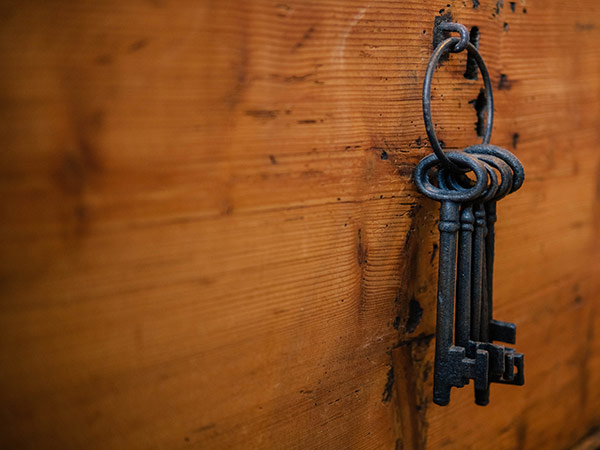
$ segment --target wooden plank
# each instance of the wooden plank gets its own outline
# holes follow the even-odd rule
[[[600,422],[600,340],[597,335],[599,282],[600,102],[599,5],[590,0],[563,4],[557,1],[474,2],[305,1],[108,1],[98,2],[5,2],[0,41],[0,134],[4,147],[1,175],[0,346],[1,448],[279,448],[284,449],[567,448]],[[495,82],[496,122],[492,142],[512,149],[524,162],[528,178],[522,191],[500,203],[495,298],[497,317],[518,323],[518,349],[526,353],[527,383],[523,388],[493,386],[491,406],[476,408],[469,389],[453,392],[452,404],[444,409],[431,404],[432,336],[435,328],[436,204],[418,196],[410,179],[415,163],[429,152],[420,109],[421,82],[431,49],[433,19],[442,9],[481,33],[480,47]],[[435,73],[433,107],[439,135],[451,149],[476,143],[474,100],[481,82],[464,79],[465,55],[455,55]]]
[[[589,436],[587,436],[573,447],[573,450],[594,450],[600,447],[600,433],[595,429]]]

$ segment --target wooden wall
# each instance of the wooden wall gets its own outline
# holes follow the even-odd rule
[[[600,3],[593,0],[441,1],[340,0],[4,1],[0,18],[0,218],[0,447],[8,449],[567,449],[600,423],[600,18]],[[474,406],[471,388],[453,391],[451,405],[442,408],[431,404],[436,275],[437,204],[418,195],[410,178],[416,162],[429,152],[420,105],[422,80],[431,50],[434,17],[448,13],[464,25],[480,27],[480,48],[495,83],[496,119],[492,142],[510,149],[523,161],[528,175],[523,189],[499,204],[495,285],[497,318],[518,324],[517,348],[526,354],[526,384],[523,388],[494,386],[489,407]],[[438,133],[450,149],[477,143],[474,103],[482,82],[464,79],[465,54],[453,55],[435,75],[433,104]]]

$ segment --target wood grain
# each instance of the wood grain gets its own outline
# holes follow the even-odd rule
[[[21,1],[2,1],[0,36],[0,136],[3,147],[0,169],[0,366],[0,447],[14,449],[184,449],[424,449],[558,449],[571,447],[600,422],[600,310],[600,153],[600,4],[594,1],[341,1],[66,1]],[[454,391],[448,408],[431,403],[438,205],[418,195],[410,178],[415,165],[429,150],[421,115],[421,84],[431,49],[434,17],[450,12],[456,21],[480,28],[480,48],[494,81],[496,119],[492,142],[515,151],[527,169],[524,189],[500,203],[495,277],[496,317],[518,324],[518,349],[526,354],[526,385],[522,388],[493,386],[490,407],[475,407],[470,388]],[[465,55],[453,55],[435,74],[432,108],[439,135],[450,149],[476,143],[474,100],[482,82],[464,79]]]

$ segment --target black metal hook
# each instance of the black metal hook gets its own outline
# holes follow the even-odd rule
[[[463,25],[458,23],[450,22],[442,22],[438,24],[438,28],[443,31],[448,32],[457,32],[460,36],[460,41],[449,51],[456,53],[461,52],[466,49],[469,42],[470,37],[467,28]]]

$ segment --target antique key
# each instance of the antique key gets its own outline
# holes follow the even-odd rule
[[[506,150],[489,144],[493,125],[493,95],[490,77],[480,52],[470,43],[467,29],[459,24],[442,22],[437,28],[441,33],[458,32],[461,38],[449,37],[437,45],[428,64],[423,87],[423,114],[427,133],[434,154],[424,157],[416,167],[414,179],[419,191],[430,198],[440,202],[438,289],[436,339],[434,373],[434,402],[440,405],[448,405],[451,387],[462,387],[473,378],[476,404],[484,405],[489,402],[489,383],[523,384],[523,356],[512,349],[492,342],[497,341],[515,344],[516,328],[514,324],[493,319],[493,271],[495,243],[496,202],[509,193],[515,191],[522,185],[524,178],[523,167],[515,156]],[[484,82],[486,101],[486,121],[482,143],[468,147],[460,152],[444,152],[436,136],[431,114],[431,86],[433,74],[442,55],[451,52],[460,52],[466,49],[478,66]],[[437,170],[437,187],[430,180],[432,168]],[[475,180],[466,177],[465,172],[473,172]],[[456,304],[456,322],[453,313]]]

